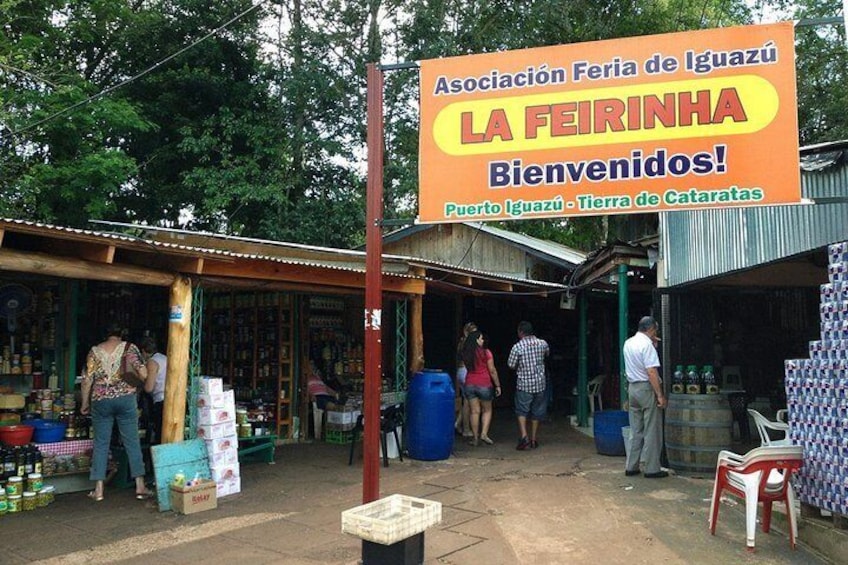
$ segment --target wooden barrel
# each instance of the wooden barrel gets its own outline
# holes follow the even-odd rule
[[[723,394],[698,395],[682,394],[670,394],[665,416],[665,432],[666,450],[670,467],[678,470],[698,472],[710,472],[715,470],[719,451],[731,447],[733,419],[727,396]]]

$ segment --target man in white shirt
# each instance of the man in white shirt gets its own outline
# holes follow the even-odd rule
[[[626,477],[640,474],[639,463],[641,458],[645,461],[645,478],[659,478],[668,477],[668,472],[660,468],[660,454],[662,439],[662,425],[659,410],[665,407],[666,403],[658,370],[660,363],[656,349],[658,325],[654,318],[646,316],[640,320],[637,332],[625,342],[623,349],[626,376],[628,383],[629,407],[629,419],[632,435],[630,452],[627,458],[625,471]]]

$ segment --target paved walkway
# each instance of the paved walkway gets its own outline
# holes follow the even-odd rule
[[[425,563],[465,565],[593,563],[615,564],[664,563],[730,563],[805,564],[826,563],[803,547],[791,552],[787,535],[774,529],[770,534],[757,533],[757,553],[746,553],[742,505],[723,503],[716,536],[710,536],[706,525],[712,477],[674,476],[664,479],[626,478],[623,473],[624,458],[597,455],[593,440],[577,432],[563,419],[543,426],[539,449],[520,453],[514,449],[515,426],[509,413],[498,413],[492,435],[497,445],[473,447],[457,442],[454,455],[444,462],[392,461],[389,468],[381,468],[381,494],[401,493],[440,501],[443,505],[443,523],[425,534]],[[33,512],[0,518],[0,563],[215,563],[356,564],[361,556],[361,541],[340,532],[340,512],[361,503],[361,449],[353,466],[347,466],[347,446],[306,444],[278,447],[277,464],[249,463],[242,466],[243,494],[221,500],[216,510],[186,516],[159,512],[152,503],[135,501],[131,490],[107,489],[106,500],[97,504],[81,494],[60,495],[52,506]]]

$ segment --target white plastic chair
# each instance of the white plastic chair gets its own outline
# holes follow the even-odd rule
[[[797,533],[797,519],[794,496],[791,484],[791,474],[802,466],[802,448],[798,446],[767,446],[753,449],[743,456],[724,450],[719,453],[709,518],[710,534],[715,535],[721,494],[723,489],[746,501],[746,545],[749,551],[753,551],[755,546],[756,522],[758,503],[762,501],[764,509],[762,523],[763,533],[769,533],[773,501],[784,501],[789,527],[790,545],[794,550]]]
[[[322,433],[324,414],[324,410],[318,408],[317,402],[313,401],[312,404],[313,421],[314,433],[314,439],[319,441],[323,438]]]
[[[601,387],[607,375],[599,375],[591,379],[587,384],[587,389],[590,406],[590,413],[593,414],[595,410],[595,398],[598,402],[599,410],[603,411],[602,397],[601,392]]]
[[[756,410],[749,408],[747,411],[753,418],[761,440],[761,446],[787,446],[792,445],[789,435],[789,425],[781,421],[771,421]],[[771,430],[783,433],[783,438],[777,439],[772,439],[768,431]]]

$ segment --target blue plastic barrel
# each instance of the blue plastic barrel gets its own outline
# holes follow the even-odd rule
[[[624,456],[626,452],[622,432],[622,427],[629,426],[629,417],[627,411],[613,410],[606,410],[604,411],[595,411],[593,421],[593,430],[597,452],[604,455]]]
[[[406,399],[407,407],[407,447],[410,458],[427,461],[447,459],[451,454],[454,438],[454,403],[455,393],[451,377],[443,371],[426,369],[422,372],[416,372],[409,386]]]

